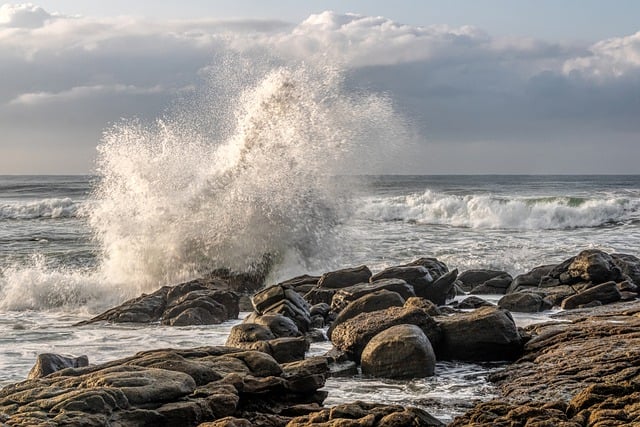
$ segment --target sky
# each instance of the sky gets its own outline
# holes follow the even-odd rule
[[[226,51],[251,56],[269,55],[284,63],[332,64],[345,70],[347,86],[386,95],[411,129],[412,144],[400,156],[371,173],[573,173],[640,173],[640,17],[640,2],[580,0],[550,1],[349,1],[130,1],[90,2],[75,0],[42,0],[35,4],[0,3],[0,174],[91,174],[102,133],[121,118],[134,117],[151,120],[162,115],[173,102],[202,87],[204,74]]]

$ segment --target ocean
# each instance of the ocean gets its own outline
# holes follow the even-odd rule
[[[265,252],[275,254],[276,264],[268,279],[268,284],[297,275],[365,264],[375,271],[424,256],[434,256],[460,271],[475,268],[503,269],[515,276],[541,264],[557,263],[588,247],[639,255],[640,242],[640,176],[443,176],[367,175],[322,177],[320,191],[303,179],[304,186],[286,187],[281,180],[276,183],[286,195],[248,191],[243,175],[223,175],[224,184],[201,172],[185,174],[164,168],[149,176],[122,173],[122,157],[111,170],[103,163],[96,176],[0,176],[0,386],[24,379],[39,352],[87,354],[91,363],[102,362],[150,348],[222,345],[234,321],[215,326],[185,327],[98,324],[79,327],[70,326],[139,293],[193,277],[208,269],[227,264],[237,268],[249,265]],[[330,379],[328,404],[360,399],[418,405],[445,420],[467,408],[476,399],[487,398],[496,392],[485,379],[497,364],[438,363],[436,377],[406,382],[385,381],[362,378]],[[543,315],[515,317],[520,324],[541,319]],[[328,342],[312,347],[315,355],[327,350]]]

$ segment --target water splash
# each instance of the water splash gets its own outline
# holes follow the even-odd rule
[[[223,61],[224,69],[214,69],[209,88],[223,88],[224,98],[216,97],[214,89],[188,103],[181,102],[179,111],[149,125],[131,119],[108,129],[98,150],[97,171],[99,177],[89,218],[102,251],[102,272],[108,280],[139,292],[189,277],[204,269],[223,266],[245,270],[267,253],[283,256],[292,250],[306,261],[318,260],[330,244],[334,226],[344,213],[346,189],[337,185],[332,175],[359,172],[353,165],[355,157],[360,165],[367,165],[365,153],[376,151],[375,144],[390,144],[401,127],[388,99],[384,97],[347,91],[341,73],[331,68],[267,66],[244,68],[252,71],[244,74]]]

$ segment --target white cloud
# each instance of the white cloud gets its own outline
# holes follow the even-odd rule
[[[49,13],[42,8],[29,3],[25,4],[18,4],[14,5],[10,4],[3,4],[0,8],[0,27],[27,28],[36,28],[41,27],[48,21],[54,18],[55,16]]]
[[[411,118],[426,140],[451,144],[462,141],[499,141],[520,144],[561,135],[574,144],[599,138],[608,140],[608,130],[625,131],[638,140],[640,105],[636,95],[640,90],[640,33],[602,41],[591,46],[522,38],[493,37],[477,27],[408,26],[380,17],[325,12],[310,16],[296,25],[275,21],[202,19],[185,21],[150,21],[128,17],[102,18],[63,16],[30,4],[0,6],[0,128],[18,144],[27,144],[47,135],[20,139],[25,132],[17,126],[51,129],[55,120],[70,120],[75,116],[74,131],[84,131],[84,135],[97,134],[111,122],[125,115],[156,116],[180,89],[198,87],[209,66],[228,50],[238,50],[250,57],[271,57],[345,67],[349,85],[387,92],[394,100],[398,109]],[[61,133],[55,140],[73,140],[67,122],[54,130]],[[94,144],[98,142],[85,137],[76,144]],[[452,159],[459,154],[452,148]]]
[[[573,72],[577,72],[588,77],[599,79],[604,79],[619,78],[632,73],[638,73],[640,70],[640,31],[632,35],[608,39],[597,43],[590,47],[588,56],[584,56],[568,59],[564,65],[563,70],[565,74],[569,74]]]

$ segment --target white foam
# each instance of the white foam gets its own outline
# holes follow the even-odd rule
[[[52,218],[69,218],[76,217],[79,213],[81,204],[69,198],[50,198],[34,201],[6,201],[0,204],[0,219],[18,219],[22,220],[29,219]]]
[[[451,195],[428,190],[423,193],[418,193],[407,196],[384,198],[368,198],[358,212],[359,217],[379,221],[390,221],[399,220],[430,224],[450,225],[456,227],[499,229],[566,229],[584,227],[593,227],[636,219],[640,206],[639,200],[616,197],[583,199],[565,197],[547,197],[537,198],[527,197],[506,199],[490,195]]]

